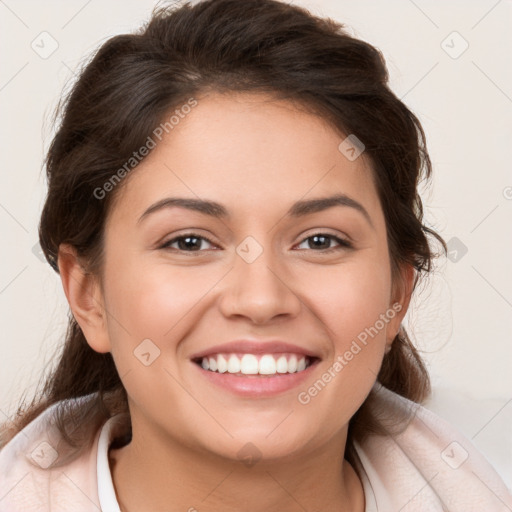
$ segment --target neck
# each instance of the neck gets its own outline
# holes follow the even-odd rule
[[[212,512],[237,512],[246,508],[249,502],[251,512],[290,512],[300,510],[321,510],[327,512],[363,512],[365,506],[363,489],[358,476],[350,464],[343,458],[346,436],[346,430],[340,439],[334,439],[327,445],[310,453],[295,456],[291,459],[266,461],[262,459],[251,464],[224,458],[213,454],[200,453],[178,443],[164,448],[155,444],[148,445],[146,436],[142,445],[135,433],[132,441],[122,448],[110,451],[111,473],[121,512],[132,512],[138,510],[165,510],[169,512],[208,510]]]

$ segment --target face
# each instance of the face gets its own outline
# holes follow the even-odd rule
[[[100,300],[106,313],[102,327],[83,326],[90,345],[99,352],[111,352],[129,398],[134,433],[145,433],[208,454],[239,460],[244,450],[254,450],[265,460],[294,457],[338,443],[343,446],[348,421],[364,401],[376,379],[387,344],[394,338],[407,306],[393,292],[385,222],[366,155],[350,161],[338,148],[344,137],[320,118],[296,109],[292,104],[256,94],[212,95],[197,98],[198,103],[163,139],[127,179],[106,222],[104,278]],[[245,357],[249,373],[252,362],[267,368],[270,374],[235,374],[204,369],[194,357],[235,339],[254,342],[220,350],[228,363],[232,353]],[[201,211],[176,203],[147,210],[168,198],[217,202],[217,208]],[[307,369],[293,373],[292,354],[299,360],[307,352]],[[307,202],[337,196],[345,199],[321,205]],[[272,346],[272,341],[287,342],[295,347]]]

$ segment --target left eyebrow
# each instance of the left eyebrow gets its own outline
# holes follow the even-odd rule
[[[292,217],[300,217],[325,210],[337,206],[341,206],[353,208],[362,214],[370,225],[371,227],[375,229],[371,218],[368,212],[361,203],[344,194],[339,194],[337,195],[314,199],[298,201],[289,209],[286,215]]]
[[[285,216],[296,218],[319,212],[337,206],[349,207],[354,209],[361,213],[369,223],[371,227],[375,229],[373,223],[369,214],[362,204],[350,197],[344,194],[340,194],[332,196],[299,201],[293,204],[287,212]],[[146,209],[136,223],[140,223],[147,216],[156,211],[166,208],[179,207],[195,211],[217,218],[231,218],[228,210],[221,204],[216,201],[191,198],[168,197],[158,201]]]

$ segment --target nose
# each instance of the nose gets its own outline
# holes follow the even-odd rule
[[[239,316],[249,318],[254,324],[264,324],[278,317],[295,317],[300,312],[301,302],[296,292],[292,274],[278,258],[273,256],[271,250],[264,249],[254,261],[246,260],[238,254],[235,255],[233,268],[223,281],[220,302],[220,308],[223,314],[227,317]]]

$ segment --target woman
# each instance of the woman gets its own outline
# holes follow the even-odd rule
[[[442,511],[503,511],[512,509],[512,494],[491,466],[461,434],[420,405],[431,391],[425,366],[401,325],[419,278],[430,271],[434,255],[427,238],[429,234],[447,249],[441,236],[422,224],[422,205],[416,185],[432,172],[419,119],[388,89],[385,63],[377,49],[346,34],[336,22],[316,18],[303,9],[271,0],[213,0],[155,12],[149,24],[137,34],[116,36],[105,43],[84,70],[63,106],[62,122],[47,155],[48,194],[40,221],[40,244],[50,265],[58,272],[72,313],[63,351],[42,392],[13,425],[4,425],[0,455],[0,511],[54,510],[152,511],[205,510]]]

